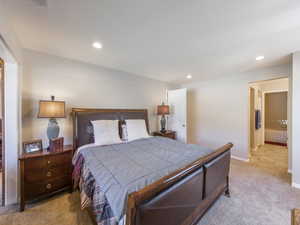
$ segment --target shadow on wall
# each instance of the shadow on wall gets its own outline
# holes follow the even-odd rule
[[[24,126],[26,127],[30,125],[31,119],[28,118],[32,118],[34,115],[32,114],[34,114],[33,110],[34,106],[33,108],[33,103],[29,98],[23,97],[22,100],[22,124],[23,128]]]

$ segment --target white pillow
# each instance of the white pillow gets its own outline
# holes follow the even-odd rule
[[[143,138],[148,138],[150,137],[148,133],[146,128],[146,124],[145,120],[138,119],[136,120],[126,120],[126,124],[128,137],[128,141],[131,141]]]
[[[122,142],[119,135],[119,129],[118,120],[98,120],[94,121],[91,121],[94,131],[94,136],[95,144],[100,145],[107,145],[120,143]]]

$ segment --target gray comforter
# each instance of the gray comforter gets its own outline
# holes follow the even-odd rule
[[[160,137],[152,137],[150,138],[137,140],[124,144],[118,144],[106,146],[97,146],[84,148],[80,152],[84,158],[85,164],[90,171],[106,197],[112,209],[115,216],[119,220],[124,214],[127,197],[132,192],[137,191],[174,171],[183,167],[201,157],[213,152],[213,150],[196,145],[186,144],[166,138]]]

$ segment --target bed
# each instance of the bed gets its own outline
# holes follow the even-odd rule
[[[93,130],[90,121],[97,120],[119,120],[120,126],[128,119],[144,119],[149,133],[148,111],[144,109],[95,109],[73,108],[74,145],[77,150],[73,159],[73,179],[74,187],[80,189],[82,207],[88,209],[95,224],[102,225],[186,225],[195,224],[218,198],[222,194],[229,196],[229,182],[230,152],[233,145],[229,143],[215,150],[196,145],[186,144],[162,137],[152,137],[125,143],[106,146],[93,146]]]

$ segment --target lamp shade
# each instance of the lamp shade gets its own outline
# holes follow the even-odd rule
[[[63,101],[53,101],[41,100],[39,103],[39,111],[38,118],[64,118],[65,116],[65,102]]]
[[[157,108],[157,114],[160,115],[168,115],[169,113],[169,106],[167,105],[161,104],[163,105],[159,105]]]

